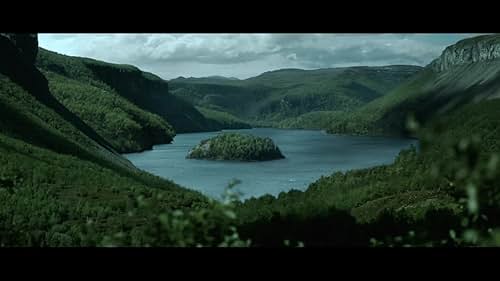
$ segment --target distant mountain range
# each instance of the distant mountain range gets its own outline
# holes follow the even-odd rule
[[[226,112],[256,126],[271,126],[275,127],[325,129],[332,133],[392,135],[406,134],[405,125],[407,114],[415,115],[422,123],[436,115],[455,110],[469,103],[498,97],[499,76],[498,72],[500,53],[500,35],[482,35],[476,37],[464,39],[446,48],[443,53],[426,67],[411,66],[353,67],[311,70],[293,69],[283,69],[266,72],[258,76],[238,81],[210,78],[175,79],[170,81],[172,94],[200,107]]]
[[[283,246],[285,240],[304,242],[308,245],[367,245],[379,243],[398,243],[411,233],[410,242],[419,245],[470,245],[453,237],[452,233],[484,225],[484,234],[500,224],[499,166],[500,135],[500,35],[489,35],[466,39],[446,48],[438,58],[424,68],[415,66],[353,67],[311,70],[287,69],[272,71],[244,80],[219,77],[163,79],[132,66],[112,64],[90,59],[66,56],[39,48],[36,34],[0,34],[0,202],[0,245],[33,246],[178,245],[189,231],[198,240],[208,235],[212,243],[218,234],[225,244],[236,235],[232,232],[219,233],[219,223],[237,215],[240,234],[257,245]],[[213,207],[204,195],[137,169],[119,153],[150,149],[154,144],[170,142],[176,133],[249,127],[249,123],[255,126],[270,126],[325,129],[332,133],[379,135],[411,135],[421,138],[421,151],[410,149],[402,152],[393,164],[324,176],[303,192],[295,190],[281,194],[277,197],[265,196],[236,204],[238,209],[215,216],[210,212],[193,213],[197,224],[185,224],[177,219],[194,210]],[[475,225],[463,225],[464,218],[470,218],[471,200],[480,205],[481,218],[488,218]],[[424,128],[410,133],[407,129],[407,117],[415,116],[412,126]],[[175,213],[173,218],[158,215],[173,210],[187,211]],[[476,188],[478,198],[469,196],[471,188]],[[465,209],[462,201],[467,195],[469,200]]]
[[[205,81],[222,80],[240,80],[240,79],[233,77],[228,77],[216,75],[212,75],[214,76],[200,77],[189,77],[187,78],[182,76],[169,80],[170,81],[184,81],[197,82],[207,80]]]
[[[172,94],[188,102],[200,107],[226,112],[255,125],[275,125],[287,118],[293,118],[314,111],[332,110],[345,112],[353,110],[385,94],[421,70],[423,68],[416,66],[410,66],[394,65],[396,66],[372,67],[354,67],[310,70],[288,69],[266,72],[258,76],[242,80],[235,80],[215,78],[195,78],[170,80],[170,88]]]

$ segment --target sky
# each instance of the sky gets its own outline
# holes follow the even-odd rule
[[[139,67],[141,70],[151,72],[167,80],[179,77],[204,77],[216,75],[244,79],[269,71],[286,68],[313,69],[352,66],[374,66],[404,64],[424,66],[440,55],[444,48],[464,38],[476,36],[479,34],[269,34],[176,34],[38,34],[39,45],[43,48],[67,55],[88,57],[113,63],[130,64]]]

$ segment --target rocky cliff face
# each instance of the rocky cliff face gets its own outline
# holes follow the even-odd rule
[[[0,65],[0,72],[17,82],[28,90],[40,89],[47,88],[47,80],[35,69],[34,64],[38,50],[37,34],[22,34],[0,33],[0,61],[2,62]]]
[[[169,86],[167,82],[152,74],[143,72],[134,67],[118,68],[114,65],[90,60],[87,60],[85,64],[99,79],[113,88],[122,96],[141,108],[154,113],[164,118],[174,127],[177,133],[194,132],[219,129],[220,124],[213,124],[207,119],[190,104],[174,96],[169,93]]]
[[[168,95],[169,92],[168,83],[156,76],[141,71],[135,67],[130,66],[118,67],[112,64],[102,63],[92,60],[86,60],[85,65],[101,80],[113,88],[123,96],[134,103],[140,102],[147,94],[155,96],[161,96]]]
[[[472,63],[500,59],[500,35],[482,35],[484,36],[479,36],[462,40],[457,43],[446,48],[443,52],[440,57],[435,60],[429,65],[433,70],[438,72],[445,71],[457,65],[471,64]]]
[[[13,45],[17,48],[30,63],[34,63],[38,52],[38,42],[36,34],[27,34],[5,33],[0,33],[0,35],[10,40]]]

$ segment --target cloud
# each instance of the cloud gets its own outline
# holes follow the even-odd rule
[[[472,34],[39,34],[40,46],[65,54],[89,57],[116,63],[133,64],[144,70],[153,72],[167,79],[183,76],[199,76],[222,75],[243,78],[254,76],[266,71],[282,68],[301,68],[308,69],[344,66],[402,64],[425,65],[438,56],[445,47],[463,38],[472,36]]]

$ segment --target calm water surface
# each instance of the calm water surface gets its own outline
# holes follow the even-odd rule
[[[267,194],[277,195],[281,192],[293,189],[305,190],[309,184],[324,175],[329,175],[336,171],[344,171],[392,163],[400,150],[417,144],[417,140],[398,138],[364,137],[329,135],[321,131],[307,130],[296,130],[261,128],[239,130],[224,130],[226,131],[246,133],[266,137],[271,137],[280,148],[286,159],[262,162],[211,161],[207,160],[186,159],[187,152],[202,140],[216,135],[221,132],[181,134],[177,135],[171,144],[157,145],[150,151],[125,155],[133,164],[142,169],[157,175],[171,180],[185,187],[198,190],[207,195],[216,198],[220,198],[229,182],[235,178],[241,180],[241,184],[237,185],[237,190],[243,193],[243,198],[255,197]]]

